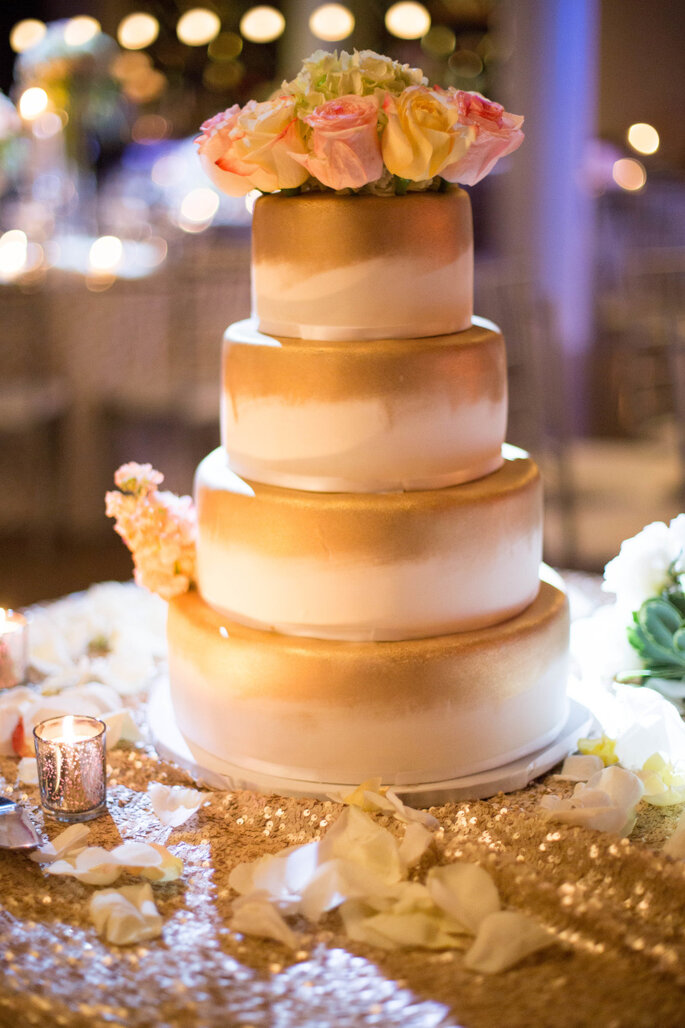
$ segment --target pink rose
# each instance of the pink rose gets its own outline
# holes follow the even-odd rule
[[[474,185],[489,173],[500,158],[516,150],[522,143],[524,136],[521,126],[525,118],[507,113],[501,105],[485,98],[478,93],[449,89],[446,93],[447,102],[453,105],[459,113],[459,123],[475,127],[476,136],[465,154],[459,159],[442,170],[441,174],[447,181],[470,185]]]
[[[313,129],[310,142],[312,153],[295,157],[310,174],[330,189],[359,188],[381,176],[383,171],[383,163],[377,125],[379,102],[375,96],[346,95],[319,105],[304,121]]]
[[[293,97],[280,96],[264,102],[249,101],[242,109],[235,105],[203,124],[202,133],[196,141],[204,168],[216,186],[229,195],[241,196],[255,188],[265,192],[297,187],[306,180],[308,173],[294,157],[306,153],[301,124],[295,114]]]

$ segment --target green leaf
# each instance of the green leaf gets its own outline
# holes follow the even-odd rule
[[[671,644],[673,634],[683,625],[683,621],[677,608],[667,600],[660,598],[654,598],[643,603],[638,613],[638,620],[641,628],[659,644],[667,647]]]
[[[409,179],[405,179],[398,176],[394,176],[395,190],[396,195],[405,195],[410,181]]]

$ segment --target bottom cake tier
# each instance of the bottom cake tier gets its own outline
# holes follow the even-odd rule
[[[169,666],[172,702],[177,723],[190,748],[206,766],[220,768],[223,761],[255,773],[314,782],[355,783],[379,775],[385,784],[408,785],[445,780],[501,766],[549,743],[561,729],[567,714],[568,604],[559,578],[547,569],[537,598],[523,613],[496,626],[461,634],[396,642],[346,642],[294,637],[256,630],[225,620],[192,591],[170,601],[168,622]]]

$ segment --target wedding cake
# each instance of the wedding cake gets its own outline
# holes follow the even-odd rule
[[[245,783],[277,781],[352,785],[374,775],[395,786],[440,782],[505,764],[554,740],[566,720],[567,602],[552,572],[541,575],[542,493],[538,469],[526,452],[504,445],[507,410],[505,343],[497,326],[472,314],[473,245],[469,197],[459,184],[471,184],[521,141],[520,120],[476,94],[427,88],[421,73],[368,52],[315,55],[272,101],[232,108],[203,126],[199,152],[217,184],[233,195],[261,189],[253,214],[253,317],[229,327],[224,338],[221,385],[221,445],[200,464],[196,474],[197,542],[196,587],[170,600],[168,624],[170,689],[177,722],[199,764]]]

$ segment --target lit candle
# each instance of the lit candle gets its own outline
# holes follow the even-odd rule
[[[82,715],[68,715],[44,720],[33,729],[42,807],[59,821],[82,821],[94,818],[106,810],[106,725],[98,719]]]
[[[18,612],[0,607],[0,689],[10,688],[24,682],[26,678],[28,659],[28,625],[27,618]]]

